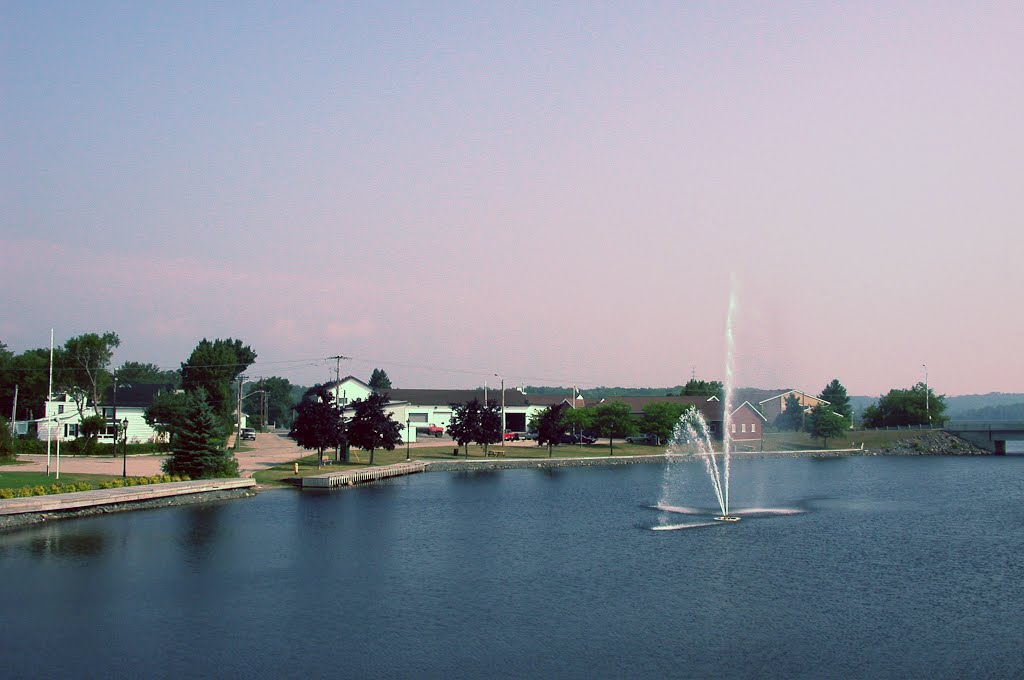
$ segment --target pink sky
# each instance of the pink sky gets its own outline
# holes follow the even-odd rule
[[[723,377],[725,319],[731,288],[737,287],[737,382],[742,386],[820,389],[835,376],[854,394],[874,395],[928,378],[938,393],[1024,392],[1024,319],[1021,308],[1022,205],[1024,10],[1018,3],[759,3],[739,8],[710,3],[499,5],[288,7],[199,6],[190,10],[7,7],[1,30],[6,52],[0,71],[1,339],[15,352],[88,331],[116,330],[123,342],[116,357],[176,367],[202,337],[239,337],[260,354],[253,375],[282,375],[306,385],[331,377],[331,354],[351,356],[341,370],[365,378],[379,366],[401,387],[464,387],[505,376],[506,383],[661,386]]]

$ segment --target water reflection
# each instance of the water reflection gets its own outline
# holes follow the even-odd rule
[[[224,505],[219,503],[188,506],[182,509],[181,516],[182,530],[179,535],[179,543],[184,550],[190,562],[205,562],[211,558],[221,533],[221,522],[226,509]]]
[[[106,534],[100,531],[74,532],[65,533],[58,527],[49,527],[45,533],[32,536],[28,543],[28,551],[36,557],[56,557],[73,558],[94,557],[103,553],[106,545]]]

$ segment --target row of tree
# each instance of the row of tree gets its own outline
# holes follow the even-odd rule
[[[388,403],[388,394],[383,392],[373,392],[364,400],[354,400],[347,406],[353,410],[352,418],[345,420],[333,393],[324,385],[318,384],[308,390],[295,408],[296,414],[290,434],[300,446],[308,450],[316,450],[318,455],[318,465],[323,465],[324,451],[331,448],[346,452],[346,461],[348,446],[354,446],[370,451],[370,466],[374,461],[374,453],[376,449],[393,450],[402,439],[402,427],[385,408]]]

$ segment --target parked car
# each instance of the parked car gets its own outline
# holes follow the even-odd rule
[[[646,433],[628,437],[624,440],[629,443],[651,445],[656,445],[660,444],[659,438],[655,434]]]
[[[256,430],[253,428],[242,428],[240,438],[243,440],[256,440]]]
[[[417,433],[440,438],[444,432],[444,428],[435,424],[431,423],[424,427],[417,427],[416,429]]]
[[[585,435],[579,435],[567,433],[562,436],[560,444],[593,444],[596,442],[595,438]]]
[[[519,441],[520,437],[518,433],[510,431],[506,431],[503,435],[503,441]]]
[[[537,433],[532,431],[521,433],[519,435],[520,439],[524,440],[528,440],[532,441],[537,439]]]

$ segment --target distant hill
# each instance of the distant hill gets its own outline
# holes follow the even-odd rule
[[[611,396],[656,396],[677,395],[683,390],[682,384],[673,387],[645,388],[607,387],[586,388],[579,390],[585,399],[599,399]],[[525,393],[539,395],[568,395],[572,393],[573,386],[525,386]]]
[[[962,395],[946,397],[947,410],[946,414],[951,417],[961,419],[971,419],[970,414],[990,407],[1011,406],[1024,404],[1024,393],[1007,393],[993,392],[988,394],[972,395]]]
[[[949,418],[958,419],[1024,419],[1024,393],[1002,393],[995,392],[981,395],[958,395],[945,397],[946,409],[945,415]],[[850,400],[855,414],[859,415],[868,406],[877,402],[878,397],[856,396],[851,396]]]

